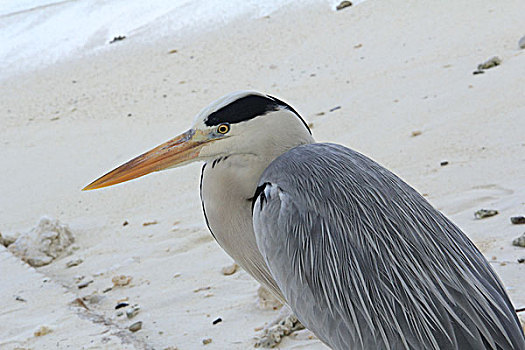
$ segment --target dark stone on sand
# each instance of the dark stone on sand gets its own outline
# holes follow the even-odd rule
[[[510,219],[512,224],[525,224],[525,217],[523,216],[517,216],[515,217],[511,217]]]
[[[118,303],[115,307],[115,309],[118,309],[129,306],[129,303],[125,302],[122,302]]]

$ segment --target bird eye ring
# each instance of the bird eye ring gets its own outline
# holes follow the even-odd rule
[[[229,132],[230,128],[229,124],[227,123],[221,123],[217,128],[217,132],[221,134],[225,134]]]

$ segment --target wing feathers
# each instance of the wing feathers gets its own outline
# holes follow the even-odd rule
[[[275,160],[262,175],[260,182],[262,188],[254,199],[254,227],[258,245],[277,283],[300,320],[326,343],[336,349],[525,349],[523,334],[511,303],[497,277],[483,256],[463,233],[414,190],[396,176],[364,156],[341,146],[329,144],[312,144],[295,148]]]

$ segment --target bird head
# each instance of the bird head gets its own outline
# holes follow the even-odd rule
[[[237,154],[248,154],[253,156],[274,158],[292,148],[299,145],[313,142],[310,130],[305,122],[294,109],[284,102],[274,97],[256,92],[250,91],[242,91],[227,95],[217,100],[198,113],[191,128],[180,135],[134,158],[94,181],[82,190],[88,190],[106,187],[134,179],[150,173],[180,166],[197,161],[207,161]]]

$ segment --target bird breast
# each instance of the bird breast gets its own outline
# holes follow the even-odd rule
[[[233,155],[226,157],[218,158],[205,164],[202,170],[201,179],[201,198],[204,212],[208,226],[212,234],[221,247],[246,271],[259,282],[264,285],[280,299],[283,300],[282,295],[269,270],[257,246],[253,229],[252,208],[252,200],[260,175],[272,160],[265,160],[252,155]]]

